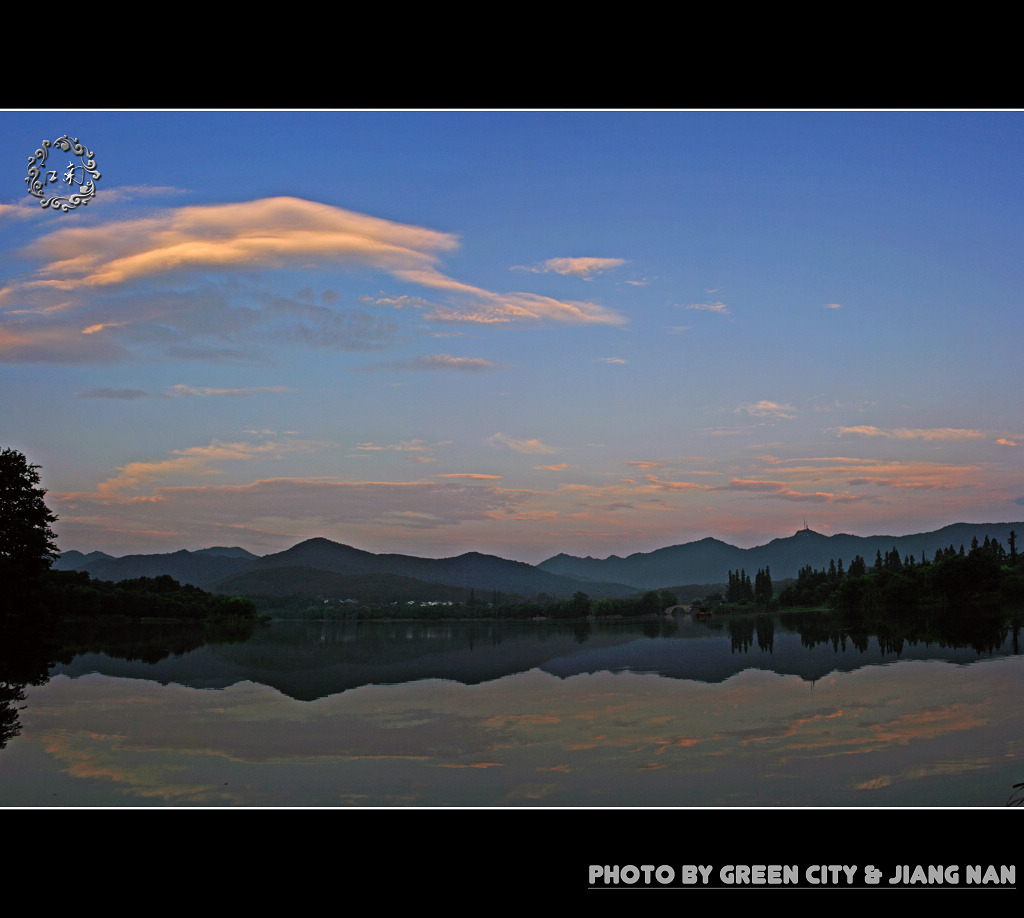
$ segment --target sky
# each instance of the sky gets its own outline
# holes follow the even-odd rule
[[[60,549],[128,554],[235,545],[265,555],[317,535],[370,551],[445,558],[473,550],[535,564],[559,552],[604,558],[713,537],[748,548],[808,527],[822,533],[907,534],[955,523],[1024,520],[1024,412],[1021,407],[1024,282],[1024,113],[1017,111],[279,111],[52,111],[0,110],[0,448],[17,448],[39,467]],[[81,185],[87,159],[53,142],[72,137],[93,154],[93,195],[67,210],[43,206],[29,191],[29,161],[46,142],[43,198],[72,191],[61,179],[70,166]]]

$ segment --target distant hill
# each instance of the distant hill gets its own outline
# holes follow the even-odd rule
[[[671,584],[688,583],[727,582],[727,572],[748,563],[747,551],[710,537],[695,542],[662,548],[648,553],[638,553],[622,558],[614,555],[602,560],[589,557],[581,558],[561,553],[539,564],[540,569],[566,576],[592,580],[613,580],[631,585],[638,589],[655,589]]]
[[[86,565],[98,561],[115,559],[115,557],[100,551],[94,551],[86,554],[76,550],[69,550],[62,553],[53,566],[57,570],[84,570]]]
[[[973,537],[982,543],[987,536],[1007,546],[1011,529],[1024,539],[1024,522],[980,524],[953,524],[931,532],[898,536],[882,535],[864,537],[845,534],[828,536],[806,529],[757,547],[742,549],[712,538],[668,547],[645,553],[635,553],[624,558],[612,555],[604,560],[560,554],[537,564],[540,569],[570,577],[611,580],[641,589],[660,588],[669,584],[726,582],[730,570],[745,570],[752,578],[758,569],[769,567],[773,580],[796,577],[802,567],[809,565],[816,569],[827,568],[830,562],[842,560],[845,567],[858,553],[870,566],[879,550],[883,555],[895,547],[903,557],[913,555],[919,562],[923,556],[931,560],[937,550],[953,546],[957,551],[962,544],[968,551]]]
[[[630,595],[642,590],[667,588],[673,585],[727,583],[729,570],[745,570],[752,579],[757,570],[769,567],[774,582],[797,576],[801,567],[826,568],[833,559],[847,566],[858,553],[870,565],[879,551],[884,555],[895,547],[901,555],[932,558],[937,549],[969,547],[975,537],[982,543],[987,535],[1007,546],[1011,529],[1024,538],[1024,522],[982,524],[956,523],[928,533],[863,537],[845,534],[828,536],[806,529],[754,548],[743,549],[711,537],[643,553],[599,559],[559,554],[535,565],[471,551],[452,558],[425,558],[401,554],[377,554],[322,538],[304,540],[284,551],[258,556],[239,547],[215,547],[200,550],[116,557],[100,552],[65,551],[53,566],[59,570],[84,570],[97,579],[113,581],[166,574],[181,582],[213,591],[241,592],[244,585],[272,584],[275,591],[290,583],[300,589],[302,580],[294,572],[272,575],[275,570],[299,568],[342,576],[384,575],[448,587],[477,590],[481,595],[495,591],[512,596],[533,597],[541,593],[565,599],[580,590],[595,598]]]
[[[542,570],[533,565],[472,551],[452,558],[433,559],[399,554],[374,554],[322,538],[314,538],[302,542],[282,552],[265,556],[254,563],[257,569],[300,566],[341,574],[390,574],[438,584],[527,596],[543,593],[567,598],[579,589],[594,596],[627,595],[636,591],[632,587],[612,581],[593,583],[584,578],[570,577]]]
[[[266,580],[254,575],[284,568],[299,568],[341,575],[385,575],[445,586],[529,597],[542,593],[565,598],[580,590],[596,597],[629,595],[637,590],[628,585],[605,581],[594,583],[545,571],[527,563],[471,552],[452,558],[434,559],[398,554],[375,554],[320,537],[302,541],[289,549],[260,557],[239,548],[221,548],[116,557],[100,553],[65,552],[53,565],[58,570],[84,570],[97,579],[116,581],[145,576],[171,575],[177,581],[210,590],[241,593],[240,584],[273,584],[276,591],[289,582],[300,585],[293,573]]]
[[[58,570],[84,570],[96,579],[114,581],[144,577],[154,577],[166,574],[183,584],[190,584],[207,590],[226,577],[248,570],[259,557],[240,548],[211,548],[194,551],[181,550],[169,553],[131,555],[115,557],[99,552],[93,552],[86,555],[73,551],[63,553],[52,566]]]

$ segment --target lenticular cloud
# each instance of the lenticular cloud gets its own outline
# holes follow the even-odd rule
[[[450,234],[393,222],[302,199],[283,197],[232,204],[183,207],[154,218],[59,230],[34,244],[28,251],[47,260],[42,276],[74,286],[99,286],[127,282],[182,269],[209,268],[272,267],[313,258],[358,263],[388,271],[435,271],[436,254],[458,248],[458,238]]]
[[[528,321],[554,321],[573,324],[622,324],[624,319],[614,311],[589,302],[569,302],[531,293],[495,293],[449,277],[440,268],[440,257],[460,246],[457,235],[400,223],[294,197],[277,197],[247,202],[181,207],[155,216],[86,227],[64,227],[27,246],[23,253],[44,261],[35,278],[20,288],[84,292],[185,272],[264,270],[300,265],[349,265],[381,271],[404,283],[416,284],[448,299],[426,317],[431,320],[489,324]],[[9,299],[10,288],[0,294]]]

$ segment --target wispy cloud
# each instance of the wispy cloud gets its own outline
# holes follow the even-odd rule
[[[120,400],[133,400],[154,397],[239,397],[269,393],[277,393],[293,391],[289,386],[264,386],[241,388],[198,387],[181,384],[171,386],[167,392],[155,393],[139,389],[102,387],[78,393],[79,398],[98,398]]]
[[[772,477],[770,481],[750,477],[730,479],[729,490],[738,490],[806,489],[826,484],[832,493],[847,493],[844,489],[850,487],[862,488],[869,485],[911,491],[943,491],[970,490],[976,487],[981,477],[981,467],[977,465],[908,460],[888,460],[840,456],[784,460],[773,457],[762,457],[761,461],[770,467]]]
[[[335,309],[281,296],[273,296],[236,278],[218,285],[204,280],[185,290],[113,290],[70,291],[57,297],[43,291],[8,292],[8,299],[17,300],[17,308],[0,309],[0,362],[99,363],[127,359],[136,348],[156,348],[167,355],[183,358],[267,364],[266,350],[284,345],[360,351],[380,350],[394,341],[399,326],[389,317],[354,308]]]
[[[361,297],[362,301],[383,307],[387,307],[399,310],[433,308],[437,304],[425,298],[406,295],[392,296],[381,295],[373,298],[367,297]]]
[[[861,426],[839,427],[839,435],[854,435],[870,437],[878,437],[901,440],[952,441],[982,439],[988,435],[983,431],[974,429],[946,428],[880,428],[875,426],[861,425]]]
[[[489,438],[488,442],[492,444],[501,444],[516,452],[524,454],[546,454],[558,452],[558,448],[547,445],[538,439],[518,439],[507,436],[501,433],[496,433]]]
[[[713,302],[689,304],[683,308],[690,310],[707,311],[719,314],[729,314],[729,308],[723,303],[719,301]]]
[[[499,369],[501,365],[488,359],[483,358],[461,357],[444,354],[432,354],[407,359],[381,363],[366,367],[370,370],[380,369],[413,371],[420,370],[453,370],[467,372],[478,372]]]
[[[112,203],[121,203],[138,199],[145,199],[155,197],[166,197],[184,195],[189,193],[187,189],[173,186],[153,185],[122,185],[104,187],[102,193],[94,203],[99,203],[105,207]]]
[[[734,478],[719,490],[755,492],[766,493],[773,497],[792,501],[822,503],[850,502],[858,499],[848,493],[841,493],[825,491],[804,491],[796,490],[786,482],[767,480],[747,480]]]
[[[648,474],[643,477],[648,483],[656,488],[674,491],[699,491],[710,490],[711,486],[691,482],[679,481],[667,481],[660,479],[653,474]]]
[[[625,259],[617,258],[585,257],[563,257],[549,259],[537,267],[524,269],[540,273],[550,272],[579,277],[588,281],[592,276],[621,266],[627,263]]]
[[[301,441],[265,441],[261,443],[243,442],[227,443],[215,440],[205,446],[190,447],[173,451],[170,456],[162,459],[133,461],[117,468],[118,474],[97,484],[97,495],[104,497],[114,497],[126,490],[137,490],[143,487],[168,478],[182,475],[189,477],[217,474],[215,463],[227,461],[246,461],[262,456],[279,456],[285,453],[310,450],[314,445]]]
[[[120,344],[105,337],[93,334],[83,335],[78,328],[45,320],[33,323],[19,318],[6,326],[0,325],[0,362],[15,363],[56,363],[79,365],[115,362],[128,356],[128,350]]]
[[[762,400],[755,403],[743,405],[736,409],[736,412],[756,417],[767,418],[792,419],[796,416],[794,407],[787,404],[781,404],[767,400]]]
[[[179,187],[158,185],[129,185],[112,186],[104,184],[101,194],[92,200],[89,210],[95,213],[116,204],[157,197],[170,197],[188,194],[188,190]],[[0,219],[13,218],[38,217],[42,220],[49,219],[49,213],[40,206],[40,201],[34,198],[27,197],[14,204],[0,204]]]
[[[380,445],[370,442],[358,444],[356,448],[363,450],[377,451],[384,450],[411,451],[419,451],[427,449],[428,447],[423,440],[413,440],[411,441],[402,441],[397,444]]]
[[[171,387],[170,395],[193,397],[207,397],[224,396],[237,397],[268,393],[277,393],[293,391],[289,386],[265,386],[241,388],[194,387],[183,384],[178,384]]]
[[[608,308],[593,303],[576,301],[562,301],[546,296],[529,293],[517,293],[499,294],[463,285],[452,285],[452,291],[464,294],[469,302],[458,306],[438,306],[424,317],[428,320],[442,322],[488,325],[505,325],[515,323],[553,321],[568,324],[590,324],[621,325],[626,323],[625,317]]]
[[[25,198],[14,204],[0,204],[0,221],[37,218],[38,219],[45,219],[45,214],[41,208],[38,200]]]

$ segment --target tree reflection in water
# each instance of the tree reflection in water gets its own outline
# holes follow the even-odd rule
[[[21,620],[0,623],[0,749],[21,732],[20,712],[26,699],[25,688],[47,684],[53,666],[70,663],[77,656],[84,653],[100,653],[115,659],[156,663],[170,656],[183,654],[212,642],[244,642],[251,637],[257,626],[254,622],[232,623],[218,628],[199,624],[177,625],[122,624],[102,625],[82,619],[63,624],[50,622],[36,628]]]
[[[30,685],[34,686],[43,685],[48,681],[50,668],[58,661],[55,649],[47,638],[35,631],[6,622],[0,629],[0,749],[4,748],[11,739],[19,734],[21,729],[19,712],[25,699],[25,688]]]

